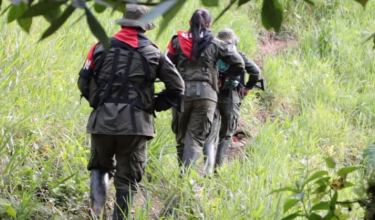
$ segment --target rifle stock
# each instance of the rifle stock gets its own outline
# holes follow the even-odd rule
[[[266,81],[263,79],[259,79],[254,86],[255,87],[264,91],[266,91]]]

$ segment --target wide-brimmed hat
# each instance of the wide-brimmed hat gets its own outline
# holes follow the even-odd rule
[[[154,23],[150,22],[147,23],[139,21],[138,19],[148,12],[148,8],[146,6],[134,4],[127,4],[126,7],[124,14],[122,18],[116,20],[115,23],[124,27],[139,27],[143,29],[144,30],[151,30],[155,28],[156,26]]]
[[[218,38],[223,41],[227,43],[230,43],[235,44],[239,42],[239,38],[237,37],[232,29],[228,28],[223,28],[225,29],[220,30],[218,34]]]

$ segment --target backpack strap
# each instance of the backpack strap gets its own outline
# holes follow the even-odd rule
[[[118,66],[119,57],[120,53],[120,49],[119,48],[115,48],[113,64],[112,66],[110,79],[109,80],[107,84],[107,88],[106,89],[102,100],[100,104],[100,105],[104,103],[107,100],[110,93],[112,89],[113,84],[115,79]]]
[[[125,92],[124,96],[125,100],[125,103],[129,103],[129,74],[132,60],[133,60],[134,53],[134,49],[133,48],[129,48],[129,51],[126,64],[123,81],[121,82],[121,86],[115,99],[115,103],[116,105],[118,104],[120,99],[124,92]]]

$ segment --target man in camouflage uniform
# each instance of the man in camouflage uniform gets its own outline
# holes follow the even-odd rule
[[[154,110],[159,111],[171,108],[161,100],[156,99],[154,104],[154,82],[157,77],[165,84],[166,94],[178,96],[184,93],[184,82],[174,66],[164,55],[145,35],[145,31],[154,29],[155,25],[151,23],[144,23],[137,20],[148,11],[147,7],[128,3],[123,17],[115,22],[123,28],[110,39],[110,50],[106,53],[101,44],[94,45],[90,51],[85,64],[80,73],[79,87],[82,92],[85,88],[85,80],[89,80],[91,75],[95,75],[98,81],[97,92],[90,91],[91,95],[87,97],[91,105],[94,109],[90,115],[86,131],[91,134],[91,156],[88,168],[91,172],[91,195],[92,209],[96,217],[100,219],[106,199],[108,187],[108,181],[110,177],[114,177],[114,183],[116,190],[116,200],[113,217],[116,220],[125,219],[131,206],[132,197],[137,190],[137,183],[141,181],[146,163],[146,142],[154,137],[154,129],[152,115]],[[97,102],[92,101],[97,97]]]
[[[221,166],[224,158],[228,151],[231,141],[232,136],[237,127],[237,123],[240,115],[241,95],[246,96],[260,78],[260,68],[242,52],[238,51],[244,62],[246,71],[250,76],[248,81],[240,91],[238,88],[242,86],[239,83],[239,79],[231,77],[229,65],[221,61],[218,64],[219,70],[223,73],[220,78],[221,85],[219,89],[218,102],[214,117],[213,127],[209,136],[204,145],[204,153],[206,156],[206,167],[205,165],[206,174],[212,173],[213,167],[217,168]],[[239,40],[231,29],[227,28],[220,30],[218,38],[228,44],[235,46]]]
[[[190,31],[179,31],[172,39],[168,47],[167,55],[176,66],[178,70],[185,82],[185,109],[183,113],[173,110],[172,130],[176,133],[178,163],[183,172],[197,161],[203,149],[203,145],[210,131],[217,100],[218,84],[218,73],[216,65],[217,61],[221,59],[230,64],[229,70],[234,74],[241,74],[244,70],[244,65],[243,60],[234,47],[223,42],[213,36],[209,29],[211,22],[211,14],[205,9],[198,9],[194,13],[190,21]],[[193,32],[194,28],[199,29],[199,33],[200,39],[195,41]],[[199,49],[197,54],[194,58],[193,46],[195,43]],[[197,27],[193,26],[198,23]]]

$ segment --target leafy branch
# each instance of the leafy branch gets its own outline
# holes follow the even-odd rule
[[[32,23],[33,17],[42,16],[51,24],[43,33],[40,39],[40,41],[50,36],[62,26],[77,9],[84,10],[86,19],[92,33],[101,43],[108,46],[108,37],[100,23],[93,14],[87,3],[93,2],[93,9],[98,13],[102,13],[108,8],[113,11],[117,11],[123,13],[124,5],[131,3],[154,7],[140,19],[148,23],[159,16],[163,17],[161,23],[158,36],[165,30],[172,19],[176,16],[183,6],[188,0],[162,0],[159,2],[154,2],[151,0],[140,2],[136,0],[46,0],[37,1],[31,0],[9,0],[10,4],[1,12],[1,16],[7,13],[8,23],[12,22],[16,20],[19,26],[25,31],[29,33]],[[277,32],[280,31],[284,17],[283,12],[284,10],[280,0],[263,0],[261,12],[261,18],[263,26],[268,30],[273,29]],[[241,7],[251,0],[230,0],[228,5],[223,9],[214,22],[217,22],[220,17],[226,13],[233,5],[237,4],[237,7]],[[202,4],[207,7],[219,7],[219,0],[201,0]],[[365,7],[369,0],[354,0]],[[315,5],[314,0],[303,0],[310,5]],[[3,0],[0,0],[0,9],[3,4]],[[375,35],[371,35],[368,40],[374,38]]]
[[[282,219],[287,220],[294,219],[298,217],[304,217],[307,219],[319,220],[338,219],[346,219],[350,215],[341,213],[344,207],[350,212],[352,209],[352,205],[359,204],[365,211],[365,220],[374,219],[375,217],[375,180],[371,178],[367,180],[368,184],[367,189],[367,198],[361,198],[353,200],[342,201],[338,201],[338,197],[339,191],[355,185],[347,181],[347,175],[364,167],[371,177],[374,176],[373,168],[375,167],[375,144],[371,144],[364,152],[364,161],[363,166],[344,167],[336,171],[337,178],[332,178],[327,171],[317,171],[307,177],[302,182],[302,184],[297,183],[293,186],[289,186],[274,190],[270,193],[288,192],[292,192],[292,198],[284,203],[283,210],[284,214],[293,209],[295,211]],[[327,157],[325,160],[327,167],[336,170],[336,163],[332,157]],[[321,216],[322,211],[326,212],[324,216]],[[307,200],[311,205],[307,206],[306,204]],[[293,198],[293,197],[297,197],[298,199]]]

